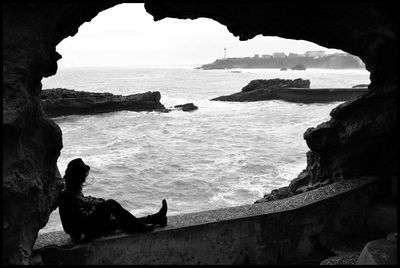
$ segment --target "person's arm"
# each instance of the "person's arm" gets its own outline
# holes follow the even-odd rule
[[[79,237],[81,236],[83,232],[87,227],[90,214],[89,212],[85,210],[84,205],[81,198],[77,197],[70,193],[64,193],[60,201],[59,211],[63,227],[66,232],[72,236]]]

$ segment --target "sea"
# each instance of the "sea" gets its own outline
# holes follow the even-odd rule
[[[146,67],[87,67],[59,69],[56,75],[42,80],[43,89],[62,88],[93,92],[109,92],[120,96],[158,90],[161,94],[161,101],[167,108],[178,104],[193,103],[200,108],[190,112],[175,110],[168,113],[121,111],[92,115],[72,115],[53,118],[62,130],[63,145],[57,166],[63,176],[69,160],[80,157],[92,168],[83,189],[84,195],[115,199],[125,208],[138,217],[157,212],[161,206],[161,200],[166,199],[168,203],[168,216],[254,203],[275,188],[286,186],[306,167],[306,152],[309,150],[302,136],[306,130],[330,119],[329,112],[343,102],[323,104],[299,104],[276,100],[253,102],[231,102],[209,101],[213,98],[238,92],[252,80],[277,78],[286,79],[310,79],[312,88],[340,87],[349,88],[358,84],[370,84],[369,72],[364,69],[309,69],[302,71],[271,69],[242,69],[208,70],[195,69],[196,66],[150,66]],[[57,208],[50,216],[49,221],[40,233],[63,230]]]

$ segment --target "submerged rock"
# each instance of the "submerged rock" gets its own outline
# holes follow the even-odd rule
[[[185,103],[187,104],[175,105],[174,108],[181,108],[183,112],[184,111],[189,111],[196,110],[199,108],[192,103]]]
[[[41,102],[43,110],[48,117],[52,117],[75,114],[94,114],[124,110],[137,111],[152,111],[166,109],[160,102],[161,96],[160,92],[148,92],[124,96],[120,95],[114,95],[110,93],[96,93],[59,88],[43,90],[41,94]]]

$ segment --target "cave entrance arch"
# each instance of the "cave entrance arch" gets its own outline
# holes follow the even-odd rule
[[[308,133],[311,151],[307,156],[312,165],[296,184],[300,187],[311,184],[317,185],[321,180],[326,181],[338,170],[347,177],[358,176],[366,173],[378,176],[382,183],[381,196],[398,195],[392,192],[397,181],[397,145],[397,113],[397,88],[396,57],[397,23],[394,3],[382,2],[328,4],[324,3],[266,3],[258,2],[251,5],[247,2],[214,3],[166,1],[147,1],[144,6],[157,20],[165,17],[188,18],[209,17],[227,26],[229,31],[244,40],[261,34],[308,40],[326,47],[336,47],[360,57],[366,64],[367,69],[371,74],[371,83],[369,92],[359,100],[339,107],[333,111],[331,122]],[[57,177],[56,161],[62,146],[61,133],[58,127],[44,118],[39,106],[40,82],[42,78],[55,74],[59,57],[54,47],[65,38],[76,33],[79,26],[94,17],[99,12],[120,3],[102,3],[29,4],[7,3],[3,10],[3,209],[3,263],[10,264],[29,263],[31,248],[38,231],[45,223],[56,202],[60,181]],[[326,149],[329,144],[337,144],[335,152]],[[284,9],[286,16],[281,16]]]
[[[199,108],[208,110],[213,116],[203,115],[199,118],[194,114],[187,118],[181,118],[189,123],[176,129],[170,125],[180,125],[181,119],[174,122],[175,117],[166,117],[169,126],[159,125],[159,133],[150,126],[151,131],[130,127],[136,123],[132,117],[121,114],[119,119],[115,116],[96,115],[87,118],[59,119],[54,121],[67,131],[63,136],[64,148],[58,162],[62,175],[69,160],[79,156],[92,167],[91,172],[97,179],[96,184],[86,186],[84,192],[88,195],[105,197],[105,192],[109,197],[118,196],[127,209],[139,213],[156,210],[159,205],[158,197],[162,196],[163,189],[155,188],[149,193],[140,191],[144,180],[151,184],[173,187],[165,198],[175,201],[180,208],[172,208],[171,214],[196,212],[202,210],[241,205],[254,202],[273,189],[285,186],[306,167],[305,154],[308,149],[302,137],[306,129],[328,119],[328,112],[338,104],[304,106],[297,104],[278,105],[278,107],[257,104],[261,114],[257,114],[258,120],[251,119],[252,124],[240,121],[241,113],[246,117],[250,110],[239,105],[221,103],[213,106],[209,99],[216,97],[214,91],[221,95],[227,94],[246,85],[252,78],[296,78],[300,77],[312,80],[312,88],[337,86],[356,74],[342,73],[339,81],[334,81],[329,73],[310,70],[305,74],[298,72],[281,72],[264,68],[262,73],[252,73],[250,69],[239,76],[228,73],[217,77],[208,71],[200,71],[186,72],[185,76],[192,76],[201,72],[208,87],[200,89],[205,93],[191,97],[207,101]],[[162,77],[158,78],[161,74],[155,70],[150,89],[141,87],[141,80],[130,78],[130,73],[135,73],[139,76],[150,76],[147,70],[125,69],[118,68],[114,73],[111,69],[93,69],[81,68],[75,72],[71,70],[65,71],[60,79],[49,82],[42,81],[43,88],[59,87],[77,90],[87,90],[105,92],[117,88],[111,93],[123,95],[136,93],[136,87],[144,91],[162,89],[162,101],[167,95],[175,94],[179,98],[191,93],[198,86],[187,81],[187,88],[181,88],[182,92],[168,91],[165,87],[176,87]],[[105,26],[112,16],[101,12],[101,20],[89,22],[97,24],[97,28],[81,28],[78,38],[82,41],[70,46],[77,47],[81,45],[87,48],[87,36],[98,34],[100,26]],[[209,141],[208,147],[184,146],[185,143],[195,145],[183,135],[179,138],[167,134],[179,132],[182,127],[187,127],[193,139]],[[119,150],[126,151],[126,147],[135,147],[135,151],[145,150],[141,145],[153,142],[159,148],[158,153],[150,153],[153,148],[149,148],[148,157],[127,152],[125,156],[115,153]],[[61,225],[57,209],[50,217],[50,226]],[[155,183],[153,176],[147,173],[167,176],[171,182],[167,185],[161,180]],[[185,69],[177,73],[165,68],[161,73],[179,79]],[[203,172],[198,168],[211,169],[202,163],[210,159],[214,159],[213,171]],[[110,9],[118,8],[135,15],[139,11],[118,5]],[[118,128],[110,133],[102,124],[109,126],[112,120],[112,128]],[[116,51],[124,50],[115,45],[123,42],[113,40]],[[140,38],[133,44],[141,48],[143,43]],[[229,137],[223,144],[211,142]],[[196,136],[200,131],[215,135]],[[197,179],[207,184],[206,188],[196,183]],[[105,139],[115,147],[104,147]],[[285,116],[281,117],[280,109],[287,109]],[[129,130],[130,136],[123,132],[119,133],[119,129]],[[160,149],[166,150],[170,154],[162,156]],[[122,76],[122,82],[109,84]],[[199,157],[205,150],[210,152],[207,156]],[[111,26],[107,27],[104,34],[111,33]],[[104,43],[103,39],[93,38],[98,43]],[[125,125],[116,125],[116,121],[124,121]],[[153,163],[153,167],[146,167],[145,162]],[[144,132],[151,140],[142,139]],[[199,28],[197,25],[190,24],[186,27]],[[197,131],[189,128],[199,124]],[[159,174],[158,170],[165,170],[166,175]],[[365,74],[359,74],[360,84]],[[246,148],[235,144],[247,143]],[[53,230],[45,227],[41,232]],[[217,124],[218,116],[224,119]],[[151,117],[152,124],[159,124]],[[101,60],[107,62],[107,57],[103,56]],[[183,191],[187,197],[179,197]],[[357,82],[348,82],[349,87]],[[143,205],[139,200],[148,200]],[[121,14],[118,19],[125,22]],[[208,189],[219,189],[216,193]],[[139,25],[146,27],[146,21]],[[247,107],[253,110],[251,102]],[[217,129],[225,123],[225,128]],[[323,82],[330,78],[331,83]],[[97,56],[106,54],[97,52]],[[193,102],[192,98],[184,102]],[[273,129],[282,129],[283,133]],[[251,128],[253,132],[244,131]],[[60,51],[65,56],[62,47]],[[226,114],[220,111],[226,109]],[[199,125],[206,120],[202,127]],[[163,43],[162,37],[158,41]],[[108,76],[110,80],[103,80]],[[216,122],[212,126],[209,122]],[[102,74],[97,76],[96,71]]]

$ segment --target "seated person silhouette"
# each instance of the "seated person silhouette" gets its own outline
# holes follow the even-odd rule
[[[143,217],[137,218],[121,206],[117,201],[110,199],[105,199],[82,195],[82,187],[89,173],[90,167],[84,163],[80,157],[71,161],[68,165],[64,175],[65,187],[61,193],[59,207],[59,211],[62,224],[64,230],[74,241],[79,241],[83,235],[84,241],[88,241],[114,230],[121,229],[129,233],[136,232],[148,232],[154,230],[155,225],[160,225],[164,228],[167,224],[167,204],[165,199],[162,200],[162,207],[157,213]]]

